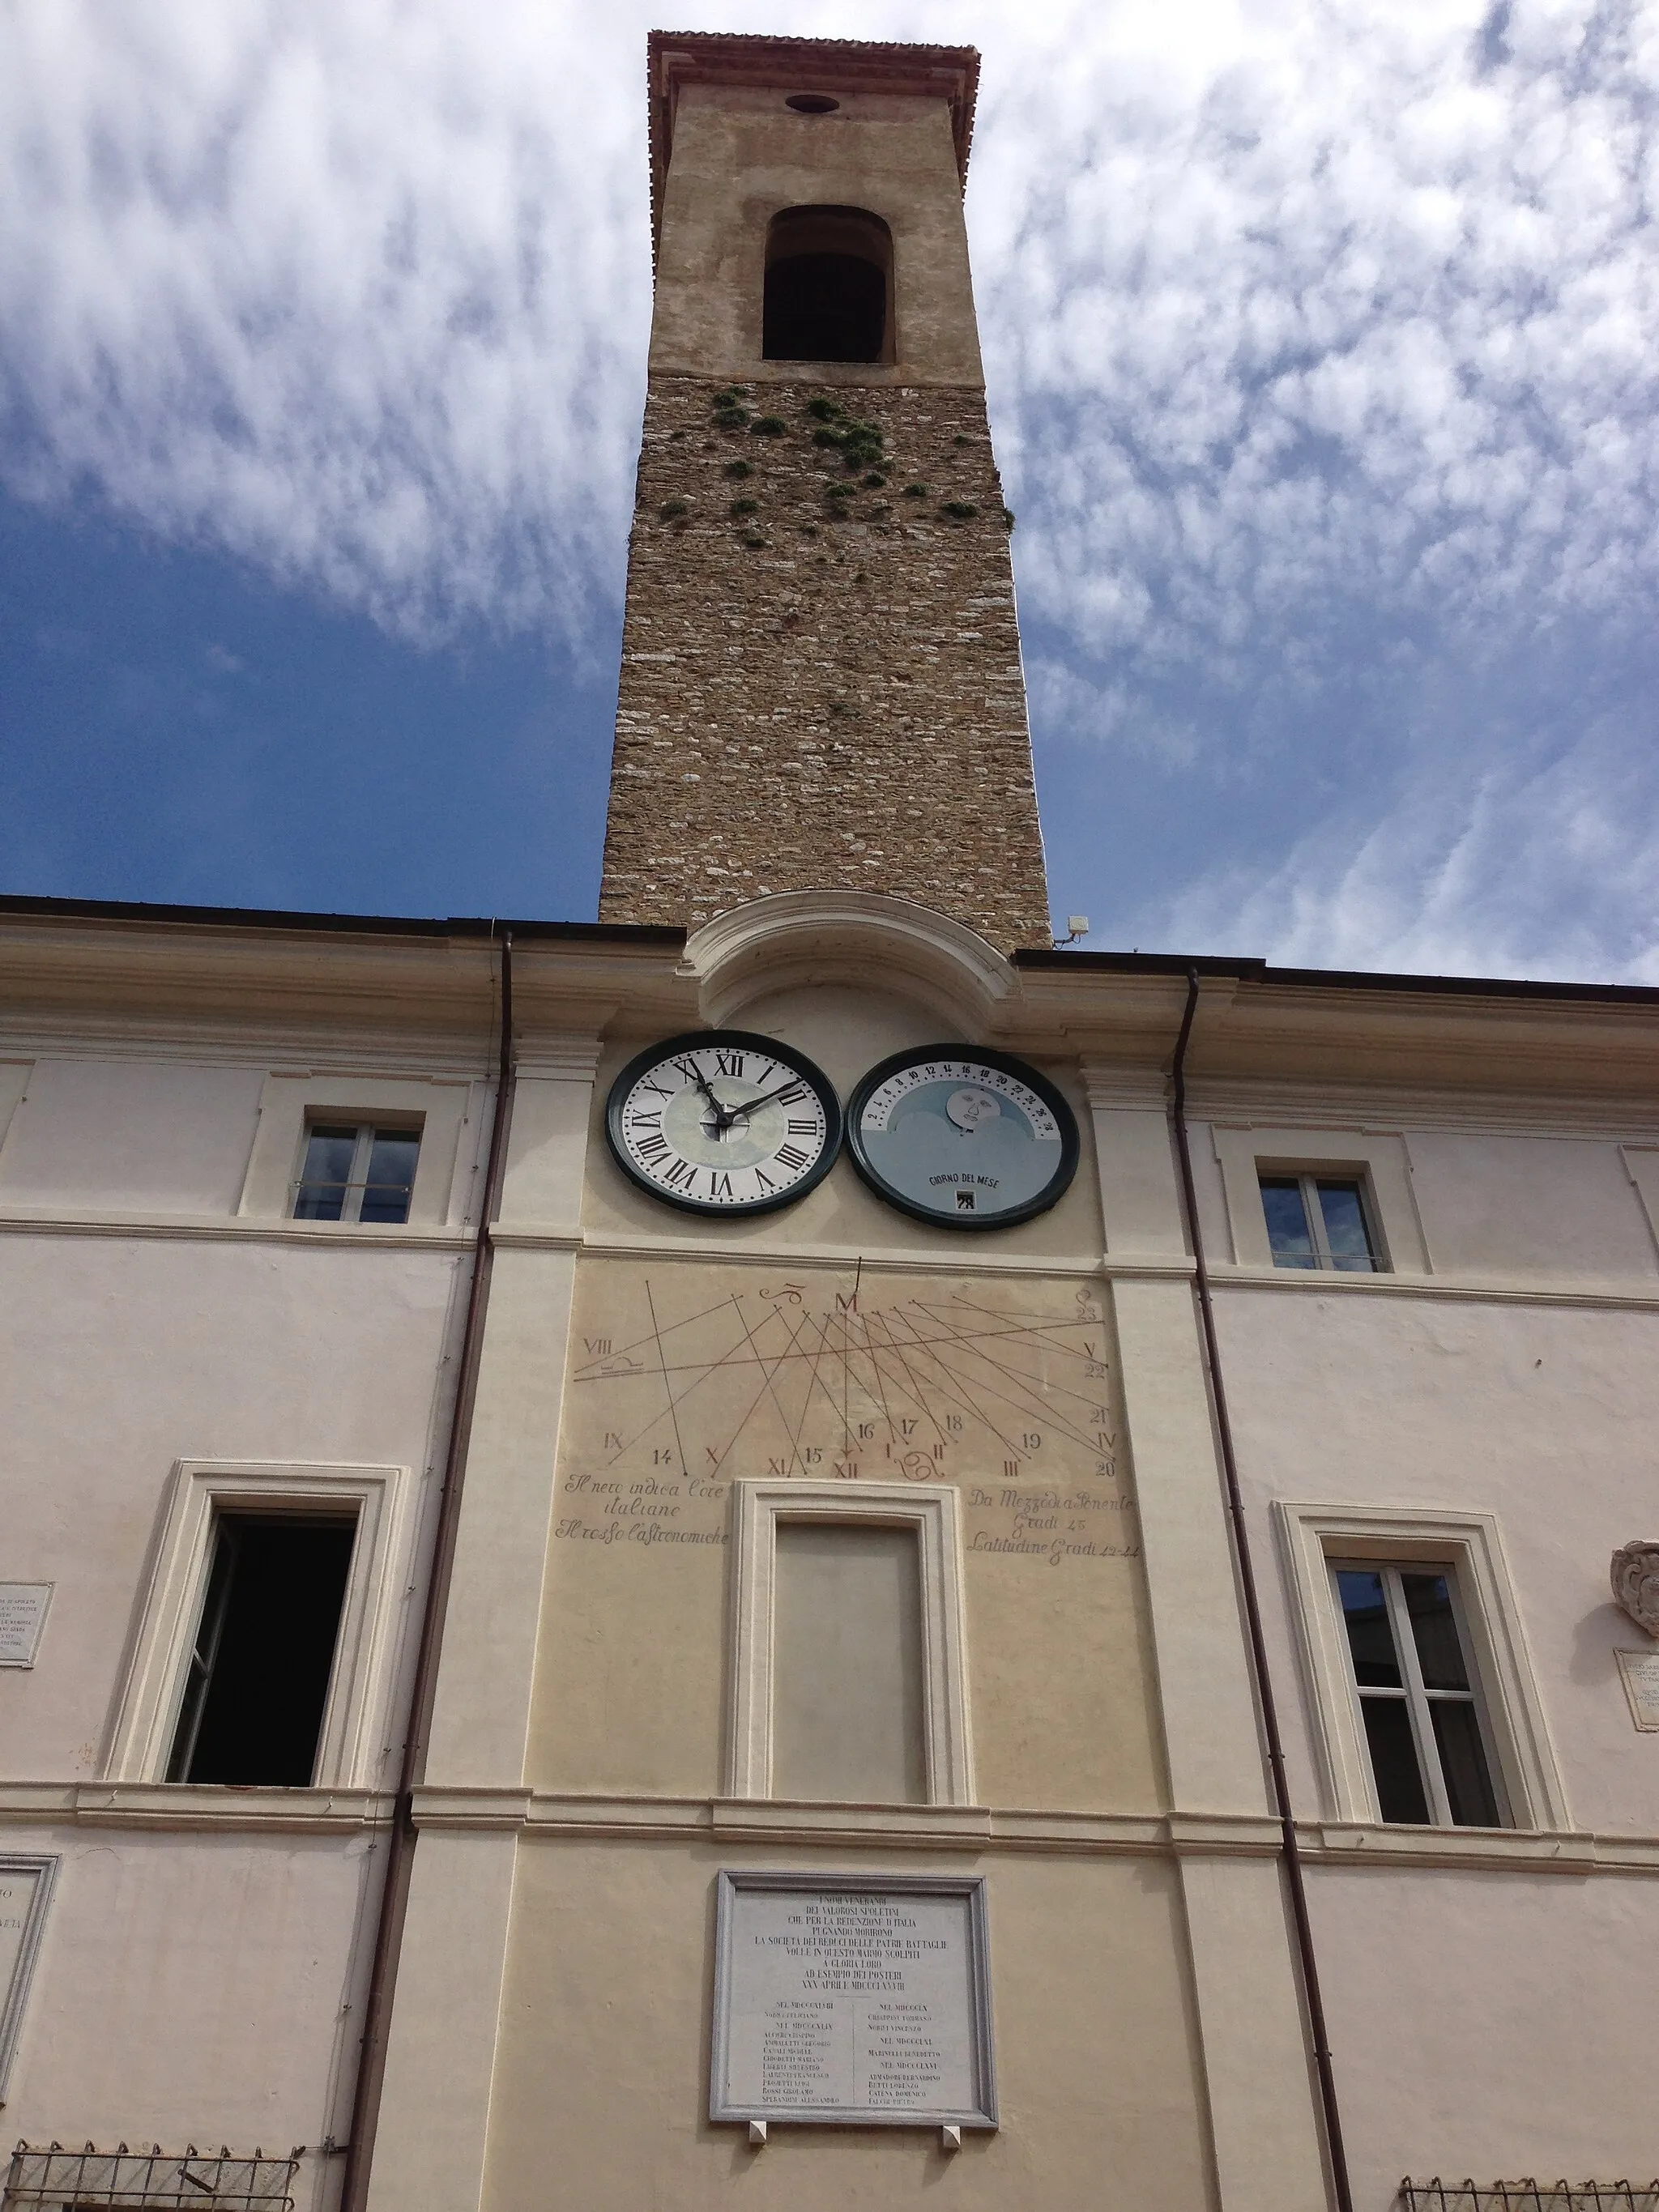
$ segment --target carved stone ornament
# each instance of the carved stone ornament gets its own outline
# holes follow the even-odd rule
[[[1612,1555],[1611,1578],[1613,1595],[1623,1610],[1650,1635],[1659,1639],[1659,1541],[1634,1541],[1623,1546]]]

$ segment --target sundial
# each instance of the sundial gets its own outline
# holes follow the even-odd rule
[[[560,1535],[674,1545],[723,1541],[729,1484],[740,1478],[957,1483],[969,1508],[969,1547],[1121,1557],[1131,1546],[1119,1484],[1121,1428],[1108,1322],[1097,1289],[1050,1280],[956,1280],[945,1276],[744,1267],[689,1269],[611,1262],[604,1267],[603,1325],[593,1297],[580,1300],[568,1410]]]

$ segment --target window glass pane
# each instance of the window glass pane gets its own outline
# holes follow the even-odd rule
[[[1429,1825],[1430,1814],[1413,1741],[1406,1699],[1363,1696],[1360,1701],[1372,1767],[1381,1820],[1386,1822]]]
[[[1336,1577],[1357,1682],[1360,1687],[1401,1687],[1402,1682],[1380,1573],[1368,1570],[1340,1569]]]
[[[1321,1179],[1316,1187],[1332,1265],[1337,1271],[1370,1272],[1374,1270],[1374,1258],[1364,1213],[1359,1184],[1353,1181],[1330,1182]]]
[[[1470,1686],[1455,1620],[1447,1575],[1402,1571],[1401,1579],[1413,1628],[1414,1642],[1425,1685],[1428,1689],[1465,1690]]]
[[[356,1127],[316,1126],[309,1132],[301,1179],[295,1203],[294,1218],[336,1221],[341,1218],[356,1141]]]
[[[1261,1190],[1274,1265],[1308,1268],[1316,1267],[1316,1257],[1299,1182],[1295,1178],[1261,1178]]]
[[[919,1549],[913,1528],[781,1522],[775,1531],[772,1792],[779,1797],[878,1802],[921,1802],[925,1796]]]
[[[363,1223],[398,1224],[406,1221],[419,1145],[417,1133],[395,1130],[376,1130],[372,1146],[360,1216]]]
[[[1457,1825],[1493,1826],[1500,1824],[1473,1699],[1446,1698],[1432,1700],[1430,1708],[1453,1821]]]

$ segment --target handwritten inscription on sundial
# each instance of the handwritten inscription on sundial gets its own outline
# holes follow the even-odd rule
[[[677,1268],[606,1262],[602,1286],[580,1304],[556,1538],[566,1542],[682,1547],[726,1541],[730,1486],[738,1478],[957,1484],[969,1551],[1075,1565],[1134,1556],[1139,1547],[1121,1469],[1121,1430],[1106,1317],[1094,1287],[811,1271],[792,1277],[769,1267]]]

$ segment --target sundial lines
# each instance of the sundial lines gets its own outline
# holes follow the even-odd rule
[[[1028,1343],[1034,1341],[1075,1358],[1079,1356],[1077,1347],[1054,1344],[1048,1334],[1051,1323],[1040,1328],[963,1334],[947,1340],[960,1346],[966,1358],[975,1359],[1018,1387],[1018,1392],[1000,1392],[994,1385],[981,1384],[993,1397],[1002,1398],[1012,1407],[1042,1419],[1050,1429],[1091,1449],[1097,1437],[1057,1417],[1052,1402],[1056,1394],[1080,1402],[1097,1406],[1109,1370],[1087,1341],[1080,1352],[1087,1368],[1099,1369],[1099,1379],[1093,1396],[1058,1383],[1045,1376],[1038,1382],[997,1358],[984,1348],[986,1336],[1017,1335]]]
[[[742,1460],[735,1472],[940,1479],[953,1470],[1012,1473],[1061,1442],[1101,1455],[1115,1443],[1102,1313],[1085,1296],[1073,1313],[1000,1312],[977,1298],[911,1293],[884,1297],[866,1285],[826,1295],[803,1280],[697,1299],[690,1313],[673,1314],[661,1280],[643,1279],[639,1289],[650,1327],[615,1347],[607,1337],[583,1340],[590,1356],[572,1372],[580,1398],[605,1406],[603,1463],[611,1468],[649,1451],[653,1465],[710,1480]]]

